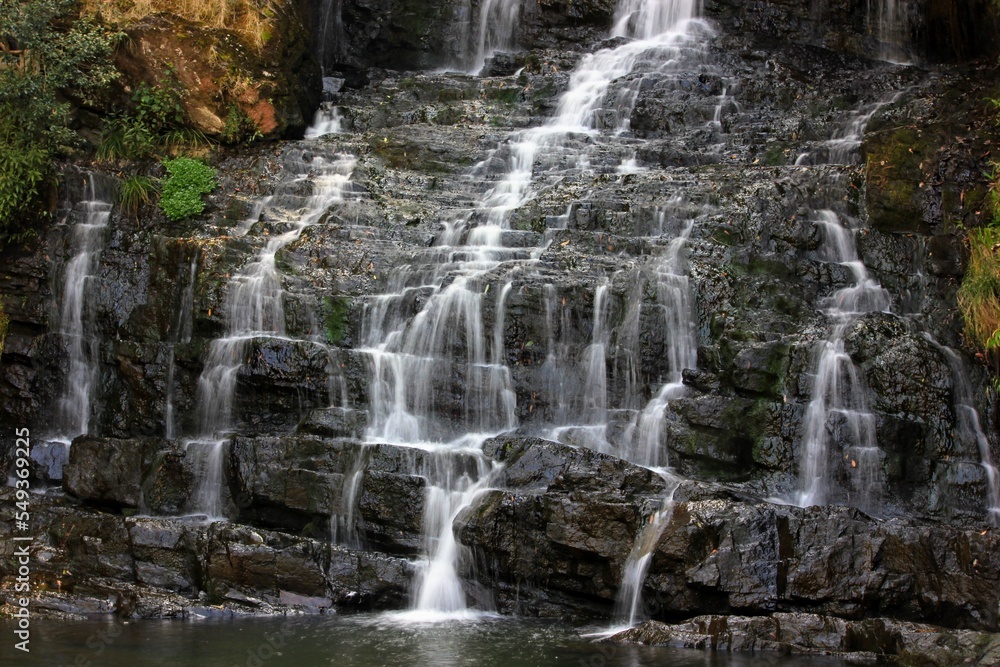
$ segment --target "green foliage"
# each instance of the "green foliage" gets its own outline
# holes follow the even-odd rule
[[[125,179],[118,185],[117,198],[122,209],[129,215],[136,215],[142,206],[151,204],[157,191],[156,183],[147,176],[134,175]]]
[[[251,143],[261,138],[262,135],[256,123],[241,109],[235,105],[230,104],[228,113],[224,128],[221,135],[224,142],[230,144]]]
[[[97,151],[97,158],[108,160],[141,160],[150,158],[163,152],[182,147],[197,148],[208,146],[210,141],[199,131],[184,127],[185,118],[181,100],[180,88],[172,71],[168,71],[161,84],[151,87],[144,83],[138,86],[132,97],[134,108],[131,113],[120,113],[107,123],[102,141]]]
[[[4,127],[9,123],[9,119],[0,120],[0,241],[19,239],[31,231],[23,224],[33,216],[46,209],[42,204],[42,197],[46,184],[50,178],[51,152],[41,145],[32,145],[24,142],[16,131],[4,132]]]
[[[958,293],[958,303],[964,317],[966,335],[971,343],[985,350],[995,349],[1000,341],[998,334],[1000,330],[1000,226],[990,226],[969,231],[968,239],[970,255],[967,270]]]
[[[23,233],[25,225],[37,221],[45,208],[39,206],[45,187],[51,176],[50,158],[77,143],[77,138],[69,123],[71,107],[67,99],[75,99],[85,104],[95,104],[100,93],[118,75],[112,64],[112,50],[120,35],[85,19],[74,19],[75,0],[0,0],[0,32],[10,49],[0,51],[0,144],[3,154],[0,158],[0,241],[11,239]]]
[[[210,193],[216,186],[215,170],[197,159],[181,157],[171,160],[164,160],[163,164],[169,175],[163,185],[160,202],[161,208],[170,219],[175,221],[200,214],[204,209],[203,195]]]
[[[133,94],[132,99],[135,104],[134,118],[136,122],[146,127],[154,134],[161,135],[173,128],[183,126],[185,118],[183,108],[180,101],[181,95],[179,86],[172,70],[168,70],[163,84],[151,87],[144,83],[140,84]]]
[[[323,298],[323,313],[324,331],[328,342],[333,345],[341,345],[346,337],[349,325],[349,318],[350,300],[345,297],[328,297]]]
[[[107,122],[102,140],[96,151],[97,158],[103,160],[139,160],[149,158],[155,153],[158,141],[149,128],[136,121],[133,117],[125,115],[118,115]]]

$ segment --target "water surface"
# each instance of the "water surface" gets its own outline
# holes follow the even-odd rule
[[[71,665],[75,667],[136,667],[159,666],[208,667],[320,666],[379,667],[654,667],[844,667],[844,662],[830,658],[797,657],[772,654],[742,655],[680,649],[598,644],[580,635],[589,629],[576,629],[558,624],[502,618],[422,624],[393,615],[324,616],[233,620],[129,621],[102,620],[73,622],[33,621],[30,655],[14,651],[11,623],[2,622],[4,665]]]

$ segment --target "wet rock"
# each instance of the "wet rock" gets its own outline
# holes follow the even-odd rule
[[[69,460],[63,471],[63,485],[66,491],[81,499],[118,508],[139,508],[141,499],[143,477],[164,445],[163,441],[152,439],[132,439],[128,440],[108,439],[80,436],[69,449]]]
[[[853,621],[807,613],[775,613],[768,616],[754,617],[728,616],[699,616],[682,623],[669,624],[650,620],[605,641],[705,649],[728,652],[767,652],[832,655],[851,664],[867,664],[892,658],[902,665],[941,666],[966,664],[997,665],[1000,637],[988,633],[950,630],[935,626],[875,618]]]
[[[231,588],[258,591],[276,600],[280,598],[280,592],[285,591],[309,597],[321,597],[327,593],[325,570],[323,566],[325,547],[317,542],[270,532],[264,533],[264,543],[254,543],[249,528],[227,524],[217,524],[208,531],[205,555],[205,588],[220,593]]]
[[[310,412],[306,419],[301,422],[298,428],[300,432],[331,438],[341,438],[360,439],[367,425],[368,413],[361,410],[334,407],[316,409]]]
[[[338,608],[365,610],[398,609],[405,603],[410,584],[415,574],[413,564],[407,560],[375,553],[355,552],[335,548],[331,550],[328,576],[331,594]]]
[[[197,526],[171,521],[151,519],[128,519],[126,523],[135,563],[136,579],[138,583],[156,589],[190,593],[197,590],[201,574],[197,555],[204,540],[205,531]]]
[[[679,504],[660,541],[647,585],[660,606],[659,613],[690,613],[700,608],[729,613],[740,609],[811,610],[851,618],[872,614],[945,625],[995,631],[999,618],[986,600],[999,583],[995,574],[980,575],[980,568],[992,569],[993,557],[989,555],[995,535],[936,526],[920,526],[898,521],[875,523],[853,510],[835,508],[802,510],[768,505],[729,504],[718,500]]]

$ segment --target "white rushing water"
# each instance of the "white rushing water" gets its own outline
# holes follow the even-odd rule
[[[306,139],[313,139],[332,134],[340,134],[344,132],[343,127],[343,117],[339,108],[329,103],[324,103],[316,112],[312,125],[306,130],[304,135]]]
[[[875,435],[875,417],[868,407],[867,389],[857,368],[846,351],[844,338],[848,329],[861,314],[872,312],[889,312],[890,298],[886,290],[868,276],[867,270],[857,253],[854,230],[844,226],[836,213],[826,210],[817,212],[817,222],[824,240],[819,251],[821,260],[844,265],[850,269],[855,284],[838,290],[828,299],[826,315],[833,323],[831,334],[819,346],[810,400],[805,417],[798,491],[794,502],[801,507],[826,503],[830,484],[830,467],[832,458],[843,462],[845,477],[850,480],[848,503],[872,513],[877,513],[883,491],[882,468],[883,453],[877,446]],[[836,442],[845,449],[837,454],[831,450],[831,433],[836,433]]]
[[[963,360],[954,349],[940,344],[928,335],[927,339],[944,354],[952,374],[953,400],[957,429],[955,435],[958,440],[967,443],[975,443],[986,478],[986,495],[985,504],[988,522],[994,526],[1000,526],[1000,471],[995,464],[992,457],[989,440],[982,428],[971,382]]]
[[[230,280],[225,302],[227,334],[211,342],[203,370],[198,381],[196,397],[198,430],[196,437],[185,443],[187,453],[194,461],[198,474],[195,491],[189,507],[191,514],[204,515],[210,519],[224,516],[223,499],[223,469],[225,448],[235,424],[233,411],[238,371],[243,364],[248,347],[254,339],[271,337],[286,338],[282,275],[276,265],[276,254],[300,238],[305,229],[318,223],[330,207],[346,200],[355,159],[344,154],[332,160],[316,155],[309,160],[303,156],[298,165],[299,181],[308,180],[312,186],[312,193],[301,210],[289,220],[283,221],[284,232],[269,235],[267,242],[252,261]]]
[[[517,26],[521,12],[521,0],[484,0],[479,8],[479,15],[476,50],[472,61],[471,72],[475,73],[481,70],[487,58],[498,52],[515,50],[517,46],[515,36]]]
[[[98,372],[98,341],[95,329],[94,290],[99,258],[105,242],[105,235],[113,204],[113,183],[90,172],[86,177],[83,201],[79,202],[73,214],[77,221],[69,230],[68,247],[70,258],[63,271],[61,296],[59,303],[58,331],[65,341],[68,358],[68,370],[57,408],[55,437],[68,443],[76,436],[90,432],[90,421],[94,403],[94,393]]]

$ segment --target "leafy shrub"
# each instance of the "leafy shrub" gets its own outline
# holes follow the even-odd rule
[[[46,208],[42,204],[42,196],[50,176],[51,153],[40,145],[26,145],[18,141],[9,141],[0,136],[0,240],[16,240],[24,236],[27,232],[21,225]],[[3,112],[0,104],[0,115]]]
[[[103,160],[139,160],[151,157],[156,152],[157,140],[150,129],[138,122],[132,116],[120,115],[109,120],[105,127],[103,138],[96,152],[96,158]]]
[[[20,0],[15,2],[0,2],[0,32],[5,48],[0,49],[0,242],[21,237],[44,215],[43,196],[52,178],[51,159],[78,141],[77,135],[70,127],[70,98],[94,105],[100,93],[117,75],[112,63],[112,47],[122,35],[86,19],[76,20],[76,0]]]
[[[215,170],[197,159],[181,157],[171,160],[164,160],[163,164],[169,175],[163,185],[160,202],[160,206],[168,218],[175,221],[200,214],[204,209],[203,195],[210,193],[216,186]]]
[[[143,160],[154,156],[163,149],[175,149],[179,147],[199,148],[209,145],[209,141],[202,132],[184,127],[185,117],[182,105],[180,87],[171,69],[160,85],[151,87],[143,83],[138,86],[132,97],[134,108],[130,113],[121,113],[114,117],[106,124],[102,141],[97,150],[97,159],[114,160]]]

